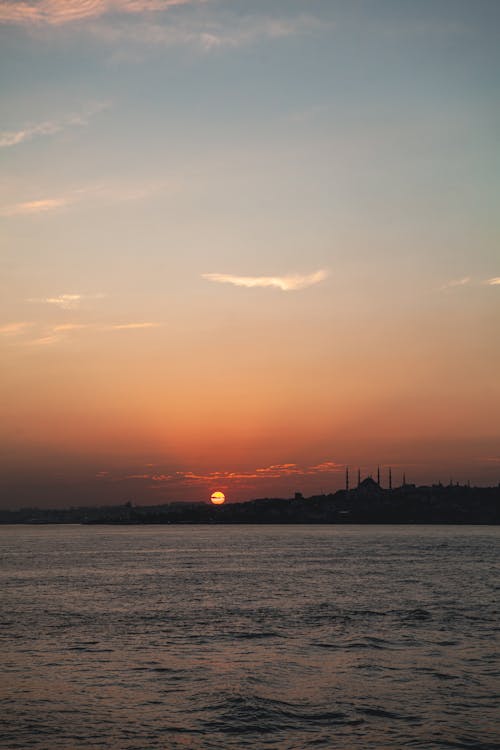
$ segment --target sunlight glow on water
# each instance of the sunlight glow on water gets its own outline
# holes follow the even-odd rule
[[[492,527],[294,527],[135,527],[0,527],[3,564],[0,576],[3,680],[0,725],[5,748],[110,748],[114,750],[243,748],[287,750],[310,748],[498,748],[495,720],[498,702],[498,544],[500,530]]]

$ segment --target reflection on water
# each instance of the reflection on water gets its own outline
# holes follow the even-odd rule
[[[3,678],[0,747],[10,748],[147,750],[152,748],[203,750],[217,749],[394,748],[499,748],[500,738],[496,721],[498,703],[498,528],[487,527],[105,527],[18,527],[0,527],[3,564],[0,575]]]

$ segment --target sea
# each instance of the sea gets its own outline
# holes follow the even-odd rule
[[[445,749],[492,750],[500,747],[499,632],[500,528],[484,526],[216,526],[135,526],[0,526],[1,672],[0,747],[9,749],[92,750],[310,750]]]

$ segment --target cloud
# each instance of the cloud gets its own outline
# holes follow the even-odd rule
[[[284,38],[301,34],[318,29],[322,25],[320,20],[311,16],[301,15],[294,18],[279,18],[266,17],[246,18],[237,23],[214,26],[198,32],[197,38],[205,50],[209,50],[224,47],[239,47],[248,45],[263,39],[275,39]]]
[[[494,277],[480,281],[481,280],[472,280],[471,277],[462,277],[464,278],[449,281],[440,287],[439,286],[439,290],[444,290],[452,288],[461,287],[469,285],[478,286],[493,286],[500,285],[500,277]]]
[[[90,327],[85,324],[77,324],[67,323],[69,324],[64,324],[52,326],[43,325],[39,327],[38,336],[39,337],[23,342],[30,346],[46,346],[64,342],[68,340],[68,335],[74,331]]]
[[[128,184],[108,184],[92,185],[71,190],[66,196],[54,198],[42,198],[30,201],[24,201],[0,207],[0,215],[7,217],[34,215],[48,213],[64,207],[72,206],[76,204],[97,202],[101,204],[110,205],[145,200],[167,189],[173,190],[176,186],[172,183],[168,183],[164,181],[148,182],[135,181]]]
[[[29,124],[17,130],[5,131],[0,131],[0,148],[5,148],[12,147],[31,140],[37,137],[50,136],[58,133],[70,127],[75,127],[88,125],[89,118],[110,106],[110,102],[95,102],[79,113],[74,113],[60,119],[52,120],[34,124]],[[0,1],[0,24],[2,20],[2,2]]]
[[[294,463],[276,464],[245,471],[216,471],[204,473],[199,473],[192,471],[177,471],[169,473],[164,473],[160,471],[130,474],[125,476],[115,477],[116,480],[131,479],[148,481],[158,484],[167,484],[188,486],[219,485],[223,486],[236,485],[240,487],[249,481],[266,481],[291,477],[296,478],[331,474],[344,471],[345,466],[331,461],[327,461],[313,466],[300,466]]]
[[[53,331],[58,333],[60,332],[64,333],[66,332],[84,329],[90,326],[87,324],[80,324],[69,323],[65,324],[57,325],[52,328]]]
[[[327,22],[303,13],[293,17],[274,17],[248,14],[242,17],[236,14],[226,13],[224,18],[219,21],[211,15],[208,19],[196,19],[197,26],[181,23],[164,25],[147,23],[131,26],[113,19],[113,23],[87,26],[90,31],[107,41],[132,41],[154,45],[195,44],[207,51],[224,47],[237,47],[250,44],[261,39],[279,39],[323,28]],[[48,26],[57,27],[77,22],[95,20],[109,15],[138,16],[158,14],[180,6],[199,6],[205,4],[205,0],[0,0],[0,23],[27,26]]]
[[[94,24],[89,30],[108,44],[118,43],[137,44],[150,47],[191,46],[206,52],[222,49],[243,47],[264,40],[280,39],[302,34],[325,28],[326,23],[312,16],[304,15],[293,17],[273,17],[257,15],[247,15],[243,17],[236,15],[226,14],[219,19],[212,13],[210,17],[202,18],[198,16],[188,22],[184,19],[177,19],[168,25],[141,21],[132,25],[126,22]],[[135,59],[128,46],[125,53],[121,52],[118,58]]]
[[[36,136],[51,135],[63,130],[60,124],[55,122],[46,122],[35,125],[27,126],[16,131],[0,131],[0,147],[11,147],[30,140]]]
[[[460,279],[451,280],[447,282],[440,287],[440,290],[445,290],[451,288],[459,287],[467,285],[471,282],[471,277],[464,277]]]
[[[0,23],[21,24],[58,25],[100,17],[108,13],[137,14],[146,12],[163,11],[171,7],[190,4],[201,0],[41,0],[37,2],[25,0],[0,0]]]
[[[52,297],[35,299],[30,299],[27,301],[36,303],[37,302],[46,304],[55,305],[63,309],[70,309],[75,307],[79,305],[83,295],[77,294],[63,294],[56,297]]]
[[[86,295],[70,293],[66,293],[54,297],[38,298],[32,298],[27,300],[27,302],[54,305],[63,309],[72,309],[76,307],[85,299],[99,299],[104,297],[106,295],[100,294]]]
[[[204,51],[246,46],[261,40],[274,40],[325,29],[331,23],[307,14],[299,14],[291,16],[272,16],[248,12],[242,16],[230,8],[223,8],[222,13],[210,7],[210,13],[189,18],[174,15],[167,24],[163,22],[164,12],[180,6],[201,6],[206,4],[206,0],[0,0],[0,24],[10,24],[28,27],[59,27],[86,21],[85,30],[107,43],[126,43],[128,48],[118,54],[128,59],[136,59],[136,54],[129,48],[131,44],[154,46],[194,46]],[[154,16],[161,19],[160,23],[147,20]],[[138,22],[130,23],[130,17],[140,17]],[[15,145],[17,136],[13,133],[14,142],[7,145]],[[52,123],[43,123],[48,126],[50,132]],[[108,21],[105,16],[113,16]]]
[[[345,469],[345,465],[339,464],[332,461],[326,461],[321,463],[314,466],[310,467],[308,473],[326,473],[344,471]]]
[[[138,323],[116,324],[107,326],[102,330],[122,330],[143,329],[157,327],[161,324],[153,322],[136,322]]]
[[[53,335],[48,335],[33,340],[27,343],[32,345],[41,346],[51,345],[60,341],[60,337]]]
[[[26,331],[26,329],[34,325],[32,322],[26,322],[22,321],[24,322],[19,322],[7,324],[0,326],[0,334],[7,336],[15,336],[21,334]]]
[[[56,324],[27,322],[19,322],[0,325],[0,336],[12,338],[18,346],[41,346],[66,343],[71,340],[72,335],[84,331],[94,335],[112,331],[153,329],[163,324],[156,322],[134,322],[123,324],[113,324],[105,325],[94,323],[76,323],[72,322]],[[101,297],[105,295],[72,295],[66,294],[59,297],[27,300],[31,302],[38,302],[56,305],[62,309],[69,310],[77,306],[82,299]]]
[[[49,212],[65,206],[71,202],[66,198],[51,198],[49,199],[42,199],[33,201],[23,202],[4,207],[0,210],[0,214],[7,217],[21,215],[29,215]]]
[[[251,276],[238,276],[229,274],[211,273],[202,274],[202,278],[219,283],[227,283],[248,288],[263,287],[274,287],[284,291],[296,291],[311,286],[320,282],[327,278],[328,272],[324,270],[319,270],[308,275],[264,276],[255,277]]]
[[[165,190],[177,187],[173,182],[163,181],[144,181],[136,180],[128,183],[122,181],[113,183],[96,184],[78,188],[73,191],[74,200],[96,200],[105,202],[110,204],[142,200],[155,195]]]

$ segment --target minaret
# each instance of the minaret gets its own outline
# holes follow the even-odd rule
[[[377,469],[377,483],[380,487],[380,466],[378,466]]]
[[[403,487],[406,486],[406,477],[404,472],[403,475],[403,485],[402,485]]]
[[[360,470],[358,467],[357,480],[357,486],[359,487],[361,483],[361,477]]]
[[[349,468],[350,467],[346,466],[345,475],[345,488],[346,492],[349,492]]]
[[[392,490],[392,471],[390,467],[389,470],[389,489]]]

